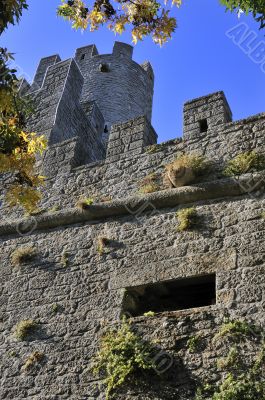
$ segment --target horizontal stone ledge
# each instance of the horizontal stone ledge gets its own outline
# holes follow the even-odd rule
[[[140,323],[144,321],[148,318],[159,319],[163,318],[169,320],[175,320],[184,317],[197,315],[201,315],[201,318],[204,319],[208,316],[215,317],[221,319],[221,316],[225,317],[226,315],[222,306],[218,305],[211,305],[209,306],[199,307],[187,309],[172,311],[155,312],[153,316],[147,316],[143,315],[135,317],[131,317],[134,323]]]
[[[67,209],[53,213],[4,222],[0,224],[0,235],[19,234],[23,235],[32,233],[33,231],[54,228],[79,223],[104,219],[111,217],[126,215],[131,215],[138,218],[145,213],[159,209],[192,203],[203,200],[211,200],[248,194],[254,196],[255,192],[257,196],[264,192],[265,175],[265,171],[260,173],[248,174],[243,175],[238,178],[227,178],[209,182],[199,183],[175,189],[165,190],[143,195],[137,195],[130,197],[104,203],[100,203],[89,206],[87,210],[81,211],[76,208]]]

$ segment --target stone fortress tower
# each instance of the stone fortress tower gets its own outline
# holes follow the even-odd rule
[[[96,135],[95,140],[106,141],[109,132],[113,124],[126,121],[144,115],[151,121],[154,80],[153,70],[149,62],[139,65],[132,60],[133,47],[124,43],[115,42],[112,54],[99,55],[95,45],[90,45],[77,49],[74,59],[61,61],[59,54],[41,59],[35,75],[31,88],[28,83],[24,81],[21,89],[24,94],[28,92],[39,100],[41,108],[45,108],[44,96],[49,95],[47,101],[49,102],[51,93],[56,97],[61,97],[57,114],[57,123],[62,124],[66,123],[71,101],[79,102],[79,120],[81,114],[85,114],[91,123]],[[51,143],[60,140],[53,135],[50,139]],[[44,125],[40,124],[40,129],[46,129],[47,121],[43,121]],[[59,119],[62,112],[63,122]]]
[[[264,191],[265,171],[252,171],[235,178],[225,177],[222,173],[225,163],[240,153],[253,150],[265,155],[265,112],[236,122],[232,120],[232,112],[222,91],[186,102],[184,106],[183,137],[157,145],[157,133],[151,126],[152,103],[154,76],[149,62],[141,66],[132,61],[132,47],[116,41],[112,54],[99,56],[94,45],[77,49],[75,59],[62,60],[56,55],[41,60],[32,85],[23,80],[20,90],[22,94],[29,95],[35,100],[36,110],[28,124],[29,129],[46,135],[50,143],[39,165],[47,179],[39,212],[26,218],[14,211],[2,210],[0,225],[0,398],[4,400],[32,399],[37,400],[105,400],[105,391],[101,378],[91,374],[90,368],[106,327],[116,326],[123,312],[131,313],[134,327],[144,339],[155,344],[155,358],[165,370],[162,379],[154,373],[139,375],[114,394],[114,400],[194,400],[196,385],[219,379],[222,373],[216,369],[216,363],[223,354],[219,342],[213,345],[212,340],[226,317],[233,320],[250,320],[264,327],[265,282],[264,278],[265,254]],[[208,173],[190,185],[168,190],[161,181],[165,168],[181,154],[196,154],[204,156],[213,165]],[[187,208],[196,208],[198,222],[190,229],[179,233],[176,212]],[[16,339],[17,325],[26,321],[34,321],[34,330],[22,340]],[[33,257],[18,265],[13,263],[16,251],[33,249]],[[157,179],[160,186],[151,193],[138,193],[143,181]],[[92,198],[95,202],[81,212],[75,204],[83,198]],[[108,238],[103,251],[99,252],[98,243],[101,237]],[[36,352],[44,355],[39,362]],[[25,368],[28,359],[31,367]]]

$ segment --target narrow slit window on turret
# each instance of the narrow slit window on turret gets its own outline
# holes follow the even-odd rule
[[[208,131],[208,124],[207,119],[203,119],[199,121],[200,129],[200,133],[204,133]]]
[[[80,60],[84,60],[85,56],[85,54],[82,54],[80,58]]]
[[[165,312],[189,309],[194,308],[209,306],[216,304],[216,277],[214,273],[209,275],[206,275],[194,277],[148,284],[140,286],[127,288],[126,289],[123,301],[123,313],[134,317],[142,315],[148,312]]]
[[[104,133],[108,133],[108,126],[106,124],[104,128]]]

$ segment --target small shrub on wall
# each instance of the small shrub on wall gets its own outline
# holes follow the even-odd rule
[[[148,370],[154,369],[154,365],[152,359],[152,347],[135,333],[133,331],[130,323],[124,319],[120,327],[116,329],[110,330],[105,333],[101,339],[100,348],[96,357],[94,366],[92,371],[94,375],[103,374],[106,387],[106,400],[113,398],[113,392],[131,377],[135,371]]]
[[[44,357],[44,353],[38,351],[34,351],[34,352],[30,354],[30,355],[26,360],[22,368],[23,371],[27,372],[42,361]]]
[[[249,151],[251,152],[246,152],[239,154],[234,158],[228,162],[224,170],[224,175],[227,176],[236,176],[252,171],[257,171],[264,170],[265,168],[265,156],[261,154],[259,154],[254,151]]]

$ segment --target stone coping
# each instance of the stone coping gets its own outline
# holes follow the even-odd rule
[[[144,195],[137,195],[122,199],[113,200],[109,202],[94,204],[90,206],[86,210],[82,211],[76,208],[71,208],[52,213],[28,217],[15,220],[5,221],[0,224],[0,236],[15,234],[25,235],[37,230],[44,230],[79,223],[98,220],[126,215],[131,215],[137,218],[147,212],[151,213],[158,209],[183,205],[200,201],[204,201],[248,194],[264,190],[265,174],[265,170],[259,173],[246,174],[236,178],[227,178],[209,182],[199,183],[179,188],[160,191]]]

